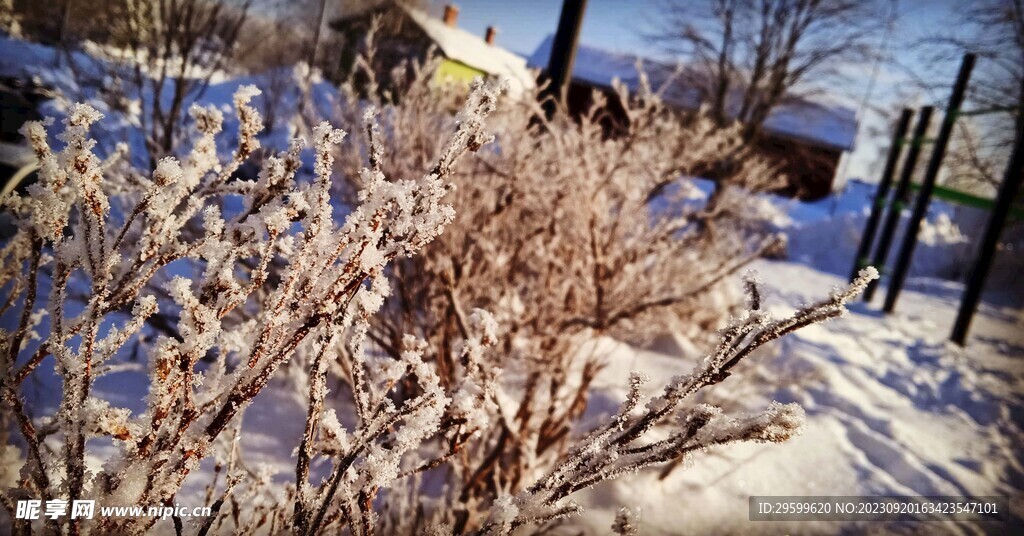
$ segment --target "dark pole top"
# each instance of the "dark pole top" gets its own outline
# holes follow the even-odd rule
[[[939,172],[945,155],[945,148],[950,138],[966,93],[967,88],[976,60],[976,54],[967,52],[963,57],[959,72],[949,102],[945,111],[944,120],[936,139],[933,151],[926,170],[922,187],[930,189],[929,183],[933,183]]]
[[[579,35],[581,28],[587,0],[564,0],[556,33],[554,37],[547,72],[551,82],[548,92],[559,99],[572,76]]]
[[[901,171],[899,180],[897,184],[894,201],[899,203],[897,211],[902,210],[902,204],[908,201],[911,189],[910,187],[917,161],[930,125],[932,115],[934,110],[934,106],[925,106],[920,109],[918,119],[908,153],[907,158]]]

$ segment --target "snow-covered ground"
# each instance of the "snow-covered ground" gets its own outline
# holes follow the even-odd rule
[[[925,495],[1010,496],[1016,531],[1024,527],[1024,321],[1024,310],[983,303],[973,325],[970,343],[963,349],[946,341],[962,286],[933,278],[912,278],[893,315],[882,316],[876,305],[854,304],[849,315],[823,325],[811,326],[785,338],[773,348],[742,363],[729,380],[713,388],[706,400],[735,412],[761,410],[772,400],[801,403],[809,419],[804,435],[783,444],[738,444],[699,454],[661,480],[657,470],[602,484],[573,498],[585,507],[585,514],[557,530],[556,534],[607,534],[615,514],[623,505],[640,509],[642,535],[769,533],[799,534],[889,532],[916,534],[921,532],[1010,534],[1008,525],[951,522],[907,524],[832,522],[748,522],[749,495]],[[293,389],[280,382],[260,395],[246,413],[242,446],[248,465],[268,467],[282,484],[292,478],[294,463],[291,452],[301,432],[303,408]],[[608,364],[597,380],[586,418],[593,422],[615,410],[626,394],[624,380],[632,369],[646,372],[651,394],[674,375],[689,372],[697,356],[689,352],[642,350],[610,339],[597,342]],[[755,264],[766,286],[766,307],[780,315],[820,298],[845,279],[796,262],[764,260]],[[103,398],[141,410],[146,381],[140,368],[96,386]],[[189,478],[179,500],[201,496],[208,475],[201,471]]]
[[[1007,526],[948,522],[898,525],[873,522],[859,525],[849,522],[748,522],[748,495],[1009,495],[1017,529],[1021,529],[1024,498],[1024,315],[1020,310],[983,304],[974,325],[970,344],[964,349],[946,342],[959,294],[959,285],[932,279],[915,279],[893,315],[883,317],[876,306],[856,304],[848,317],[805,329],[783,339],[775,354],[758,356],[717,388],[724,392],[711,399],[737,410],[763,408],[771,400],[800,403],[809,414],[805,435],[782,445],[739,444],[694,456],[691,467],[680,467],[663,480],[655,471],[587,491],[580,501],[588,510],[579,523],[589,533],[604,533],[621,505],[641,508],[641,534],[774,533],[948,532],[957,533],[1010,533]],[[605,340],[609,365],[602,374],[595,406],[611,408],[624,394],[621,378],[631,369],[643,370],[657,382],[692,369],[693,359],[637,349]],[[781,313],[818,298],[845,280],[799,263],[761,260],[756,267],[768,287],[768,307]]]

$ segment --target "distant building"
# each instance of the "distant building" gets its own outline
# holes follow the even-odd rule
[[[518,95],[535,88],[535,76],[527,67],[525,58],[508,51],[496,44],[497,28],[490,26],[482,37],[457,28],[458,8],[453,5],[445,5],[442,18],[435,18],[422,11],[394,1],[387,1],[350,13],[345,13],[330,22],[330,27],[343,35],[347,57],[343,57],[343,70],[350,68],[356,50],[365,36],[374,17],[380,17],[382,25],[375,39],[378,56],[382,56],[386,65],[396,65],[402,60],[412,58],[423,60],[433,46],[443,59],[436,73],[439,79],[470,82],[475,77],[496,77],[509,80],[509,94]]]
[[[817,199],[830,194],[842,154],[853,149],[857,130],[856,114],[853,110],[840,106],[829,106],[804,99],[789,98],[775,108],[764,123],[764,133],[756,144],[760,152],[780,164],[790,181],[783,193],[806,199]],[[580,44],[577,50],[568,96],[568,104],[571,111],[585,110],[589,105],[594,89],[610,93],[613,80],[617,79],[633,92],[641,85],[636,66],[639,60],[655,89],[675,72],[675,68],[661,63]],[[667,104],[681,110],[697,110],[701,104],[698,88],[686,85],[686,78],[694,76],[683,72],[662,96]],[[543,69],[547,67],[553,39],[550,35],[527,60],[528,67]]]

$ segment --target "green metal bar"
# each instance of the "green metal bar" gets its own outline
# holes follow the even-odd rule
[[[965,192],[941,186],[936,186],[933,193],[934,197],[955,203],[961,205],[988,210],[992,210],[995,205],[995,200],[982,197]],[[1010,216],[1015,220],[1024,220],[1024,207],[1010,207]],[[915,191],[920,190],[920,185],[914,182],[910,188]]]
[[[1002,106],[1000,107],[995,107],[964,111],[958,112],[957,117],[963,117],[983,115],[1002,112],[1019,112],[1023,109],[1017,106]]]

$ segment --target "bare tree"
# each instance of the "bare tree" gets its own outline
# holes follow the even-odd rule
[[[236,45],[254,0],[224,2],[216,0],[62,0],[58,2],[12,2],[11,17],[18,20],[25,36],[33,40],[56,43],[61,53],[58,57],[72,72],[83,94],[65,96],[72,100],[84,100],[88,89],[98,89],[114,108],[122,108],[132,101],[138,101],[150,167],[169,152],[178,140],[188,104],[205,91],[213,74],[232,65]],[[100,44],[90,52],[104,55],[115,66],[108,71],[99,71],[81,63],[72,52],[86,45],[88,41]]]
[[[147,137],[146,142],[152,168],[161,157],[168,155],[178,140],[187,100],[206,90],[213,74],[224,67],[229,59],[253,0],[244,0],[236,6],[202,0],[143,0],[138,2],[118,3],[119,9],[115,20],[124,27],[129,54],[130,82],[142,99],[142,121]]]
[[[870,40],[875,26],[876,7],[873,3],[849,0],[662,0],[657,20],[646,37],[664,51],[688,59],[691,75],[686,80],[695,85],[702,102],[710,108],[711,114],[721,126],[736,118],[744,124],[744,137],[749,140],[757,136],[771,111],[788,97],[820,89],[819,82],[836,76],[842,66],[868,61],[871,54]]]
[[[969,88],[967,109],[994,112],[960,118],[948,156],[952,171],[949,181],[966,188],[995,187],[1002,178],[1001,173],[1024,115],[1024,0],[979,0],[963,10],[958,9],[955,14],[959,32],[925,39],[917,46],[926,47],[926,65],[956,61],[963,53],[972,52],[979,57]],[[949,80],[942,80],[938,89],[945,90]]]
[[[1024,102],[1024,0],[979,0],[964,12],[958,14],[969,26],[969,33],[967,38],[949,38],[947,42],[964,51],[974,52],[985,61],[980,62],[973,79],[971,99],[978,105],[1000,109],[1016,121],[1024,120],[1020,112],[1021,106]]]

